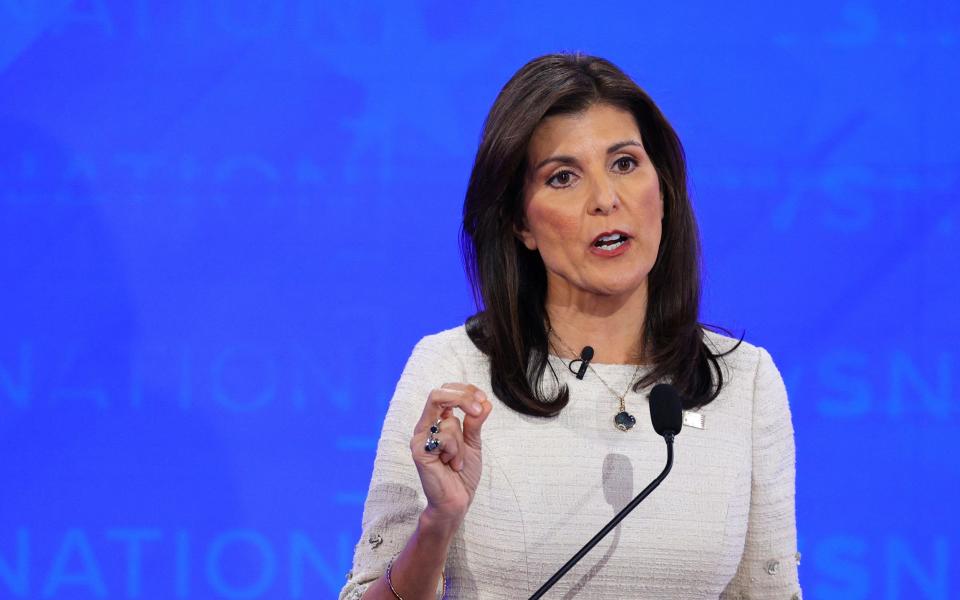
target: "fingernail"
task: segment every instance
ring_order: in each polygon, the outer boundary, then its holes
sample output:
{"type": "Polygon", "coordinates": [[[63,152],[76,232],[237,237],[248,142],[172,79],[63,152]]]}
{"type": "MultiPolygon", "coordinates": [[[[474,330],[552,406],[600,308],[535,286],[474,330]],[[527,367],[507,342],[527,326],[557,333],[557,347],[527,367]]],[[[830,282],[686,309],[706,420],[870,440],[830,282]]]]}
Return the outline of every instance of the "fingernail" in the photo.
{"type": "Polygon", "coordinates": [[[480,403],[475,401],[472,405],[472,410],[476,415],[480,415],[482,412],[482,407],[480,403]]]}

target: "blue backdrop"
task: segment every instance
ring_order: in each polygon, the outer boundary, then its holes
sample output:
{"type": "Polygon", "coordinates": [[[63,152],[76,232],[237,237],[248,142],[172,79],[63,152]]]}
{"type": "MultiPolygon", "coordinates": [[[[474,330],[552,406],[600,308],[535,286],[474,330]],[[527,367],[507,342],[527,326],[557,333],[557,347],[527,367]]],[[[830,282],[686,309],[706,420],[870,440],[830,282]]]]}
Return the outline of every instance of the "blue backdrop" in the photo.
{"type": "Polygon", "coordinates": [[[796,426],[801,580],[807,599],[960,598],[958,338],[958,192],[960,188],[960,7],[949,0],[915,3],[812,0],[783,8],[768,2],[550,3],[367,2],[338,6],[309,0],[0,1],[0,598],[314,598],[335,596],[348,571],[384,409],[408,354],[420,336],[456,325],[474,311],[456,248],[460,208],[482,122],[501,85],[527,60],[544,52],[578,50],[607,57],[631,74],[659,103],[685,143],[705,254],[705,321],[725,325],[770,350],[787,381],[796,426]]]}

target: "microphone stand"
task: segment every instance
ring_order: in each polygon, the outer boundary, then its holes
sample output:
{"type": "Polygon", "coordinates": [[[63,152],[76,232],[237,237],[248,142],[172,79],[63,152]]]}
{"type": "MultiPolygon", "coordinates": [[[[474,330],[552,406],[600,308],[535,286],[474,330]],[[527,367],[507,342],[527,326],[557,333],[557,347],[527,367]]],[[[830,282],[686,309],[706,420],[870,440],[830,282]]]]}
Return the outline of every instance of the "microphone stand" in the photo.
{"type": "Polygon", "coordinates": [[[584,556],[612,530],[663,481],[672,468],[674,432],[668,431],[663,434],[667,447],[667,461],[665,467],[659,476],[655,479],[618,513],[614,516],[612,520],[590,540],[529,598],[535,600],[540,598],[556,583],[584,556]]]}

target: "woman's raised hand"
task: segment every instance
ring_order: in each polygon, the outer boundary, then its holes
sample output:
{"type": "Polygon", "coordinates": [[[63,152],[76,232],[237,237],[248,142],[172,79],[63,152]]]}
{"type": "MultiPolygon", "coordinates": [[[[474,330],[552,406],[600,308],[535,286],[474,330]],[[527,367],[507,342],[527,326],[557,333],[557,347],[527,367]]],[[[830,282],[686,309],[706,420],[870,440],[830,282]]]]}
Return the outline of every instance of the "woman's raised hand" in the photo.
{"type": "Polygon", "coordinates": [[[474,385],[459,383],[447,383],[430,392],[421,417],[415,428],[411,442],[411,450],[428,503],[423,516],[433,522],[450,527],[457,527],[465,516],[479,483],[482,466],[480,429],[493,408],[485,393],[474,385]],[[432,437],[440,442],[433,451],[427,449],[427,442],[432,437]],[[452,412],[457,407],[464,412],[463,422],[452,412]],[[433,426],[437,429],[436,434],[430,430],[433,426]]]}

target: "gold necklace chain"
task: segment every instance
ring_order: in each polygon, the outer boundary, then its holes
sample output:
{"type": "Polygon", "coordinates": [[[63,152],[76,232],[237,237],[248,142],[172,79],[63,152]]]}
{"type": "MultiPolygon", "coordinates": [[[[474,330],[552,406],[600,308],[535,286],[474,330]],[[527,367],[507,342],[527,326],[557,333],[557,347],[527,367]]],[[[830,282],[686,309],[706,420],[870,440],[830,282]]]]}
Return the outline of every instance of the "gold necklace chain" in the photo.
{"type": "MultiPolygon", "coordinates": [[[[588,361],[587,367],[598,379],[619,401],[619,412],[614,418],[615,427],[622,431],[626,431],[632,427],[635,422],[635,418],[626,412],[625,401],[625,397],[633,386],[642,364],[638,364],[631,377],[626,388],[622,394],[618,394],[599,374],[588,361]]],[[[568,353],[575,356],[575,360],[579,359],[576,354],[551,327],[547,330],[548,340],[551,334],[556,338],[568,353]]],[[[550,344],[559,355],[560,353],[551,342],[550,344]]]]}

